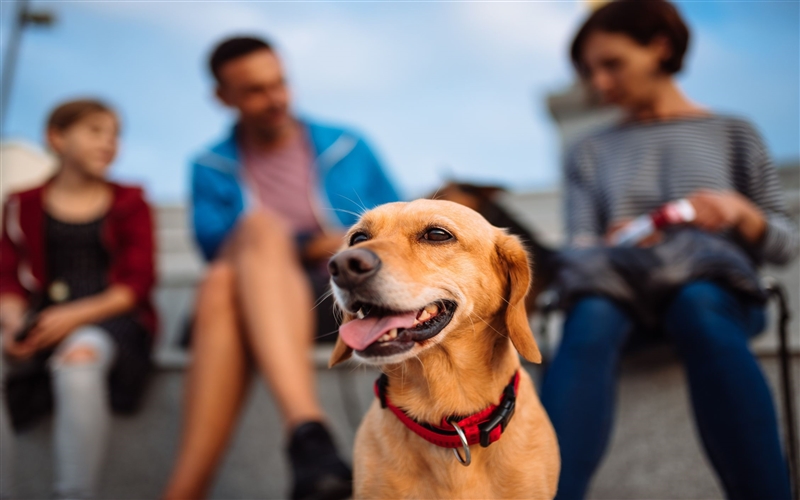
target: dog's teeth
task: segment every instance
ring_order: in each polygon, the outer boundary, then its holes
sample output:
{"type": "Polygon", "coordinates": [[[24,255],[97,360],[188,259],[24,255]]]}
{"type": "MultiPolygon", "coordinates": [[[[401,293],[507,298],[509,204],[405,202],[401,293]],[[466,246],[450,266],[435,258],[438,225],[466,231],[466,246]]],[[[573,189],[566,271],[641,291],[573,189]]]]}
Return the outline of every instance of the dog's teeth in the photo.
{"type": "Polygon", "coordinates": [[[390,340],[390,338],[388,334],[384,334],[377,340],[380,342],[385,342],[389,340],[390,340]]]}
{"type": "Polygon", "coordinates": [[[430,304],[424,308],[425,313],[426,312],[431,316],[435,316],[438,312],[439,308],[438,305],[434,304],[430,304]]]}
{"type": "Polygon", "coordinates": [[[431,317],[431,314],[425,309],[423,309],[417,318],[418,322],[420,322],[420,323],[424,322],[431,317]]]}
{"type": "Polygon", "coordinates": [[[387,335],[392,339],[393,339],[397,338],[398,332],[397,328],[393,328],[395,329],[390,330],[387,335]]]}
{"type": "Polygon", "coordinates": [[[365,315],[363,311],[363,309],[359,309],[356,313],[356,317],[359,319],[364,319],[365,315]]]}

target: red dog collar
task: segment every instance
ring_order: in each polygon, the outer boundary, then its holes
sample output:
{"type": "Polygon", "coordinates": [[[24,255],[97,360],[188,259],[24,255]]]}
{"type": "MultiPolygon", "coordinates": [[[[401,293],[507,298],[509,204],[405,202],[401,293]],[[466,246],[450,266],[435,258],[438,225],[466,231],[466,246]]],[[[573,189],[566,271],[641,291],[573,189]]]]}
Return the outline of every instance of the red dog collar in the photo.
{"type": "Polygon", "coordinates": [[[457,425],[463,432],[469,445],[479,444],[483,447],[487,447],[492,443],[499,440],[508,423],[514,414],[516,398],[520,378],[518,370],[512,377],[509,383],[505,388],[499,405],[492,405],[477,413],[464,417],[457,416],[444,418],[440,424],[419,423],[410,417],[401,409],[394,405],[389,401],[386,389],[388,385],[388,378],[384,373],[376,380],[374,388],[376,396],[380,399],[382,408],[389,408],[405,426],[427,441],[435,445],[446,448],[460,448],[463,444],[462,440],[456,431],[453,424],[457,425]]]}

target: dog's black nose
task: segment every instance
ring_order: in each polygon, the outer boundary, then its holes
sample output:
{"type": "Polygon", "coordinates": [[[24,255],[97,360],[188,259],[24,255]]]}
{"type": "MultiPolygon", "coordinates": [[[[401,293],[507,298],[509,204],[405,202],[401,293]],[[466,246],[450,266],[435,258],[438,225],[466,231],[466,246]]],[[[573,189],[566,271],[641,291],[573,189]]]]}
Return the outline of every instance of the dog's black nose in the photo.
{"type": "Polygon", "coordinates": [[[335,284],[342,288],[352,288],[359,285],[378,271],[381,265],[381,261],[377,254],[369,250],[361,248],[355,248],[340,252],[331,259],[328,264],[328,268],[335,284]]]}

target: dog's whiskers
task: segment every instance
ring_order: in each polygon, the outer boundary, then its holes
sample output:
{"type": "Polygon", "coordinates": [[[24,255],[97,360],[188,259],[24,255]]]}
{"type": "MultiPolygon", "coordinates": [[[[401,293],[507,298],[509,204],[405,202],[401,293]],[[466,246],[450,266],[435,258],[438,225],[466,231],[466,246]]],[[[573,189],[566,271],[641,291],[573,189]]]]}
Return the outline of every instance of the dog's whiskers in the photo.
{"type": "Polygon", "coordinates": [[[316,339],[320,339],[334,334],[338,333],[338,329],[337,329],[330,332],[319,335],[314,337],[316,339]]]}
{"type": "MultiPolygon", "coordinates": [[[[327,208],[326,206],[325,210],[333,211],[336,212],[340,212],[352,215],[356,217],[362,217],[360,216],[364,214],[363,213],[359,213],[352,211],[344,209],[336,208],[327,208]]],[[[353,200],[349,200],[347,201],[351,201],[353,200]]]]}
{"type": "Polygon", "coordinates": [[[476,315],[477,318],[482,321],[499,335],[503,337],[508,338],[508,335],[502,333],[495,328],[487,321],[479,316],[476,315]]]}
{"type": "Polygon", "coordinates": [[[333,290],[328,290],[330,291],[326,292],[318,298],[311,309],[312,311],[322,304],[325,300],[333,295],[333,290]]]}

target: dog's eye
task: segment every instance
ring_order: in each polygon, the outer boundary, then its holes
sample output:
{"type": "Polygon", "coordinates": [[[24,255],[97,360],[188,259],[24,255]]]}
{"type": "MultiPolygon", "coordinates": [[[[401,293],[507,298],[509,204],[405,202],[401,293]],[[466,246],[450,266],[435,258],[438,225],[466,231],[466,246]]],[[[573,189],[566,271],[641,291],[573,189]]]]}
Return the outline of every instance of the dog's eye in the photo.
{"type": "Polygon", "coordinates": [[[426,240],[436,242],[446,241],[454,238],[450,233],[443,229],[439,228],[429,228],[422,237],[426,240]]]}
{"type": "Polygon", "coordinates": [[[363,232],[357,232],[352,235],[350,239],[349,245],[351,246],[368,240],[369,238],[367,234],[363,232]]]}

